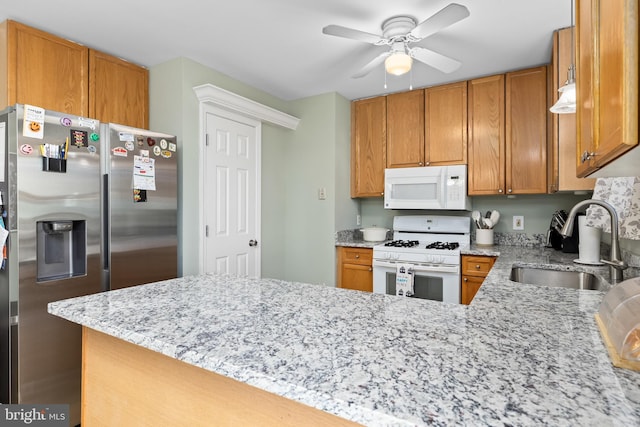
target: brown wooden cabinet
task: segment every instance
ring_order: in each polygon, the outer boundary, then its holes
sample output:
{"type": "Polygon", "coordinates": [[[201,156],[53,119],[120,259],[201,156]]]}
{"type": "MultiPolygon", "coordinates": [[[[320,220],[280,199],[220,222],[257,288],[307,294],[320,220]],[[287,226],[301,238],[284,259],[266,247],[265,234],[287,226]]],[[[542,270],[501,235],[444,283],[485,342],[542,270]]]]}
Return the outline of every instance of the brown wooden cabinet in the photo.
{"type": "Polygon", "coordinates": [[[133,126],[144,129],[148,129],[148,70],[119,58],[94,50],[89,50],[89,116],[103,122],[109,122],[133,126]]]}
{"type": "Polygon", "coordinates": [[[383,195],[384,189],[384,170],[386,166],[386,97],[376,97],[352,102],[351,107],[351,197],[379,197],[383,195]]]}
{"type": "Polygon", "coordinates": [[[468,195],[485,195],[504,194],[505,176],[505,128],[504,75],[502,74],[472,80],[468,82],[468,135],[469,139],[468,152],[468,195]]]}
{"type": "MultiPolygon", "coordinates": [[[[578,162],[576,133],[577,134],[576,114],[550,114],[550,135],[548,152],[549,158],[549,180],[548,185],[550,193],[561,191],[576,191],[593,190],[595,183],[595,178],[578,178],[577,173],[578,162]]],[[[557,89],[566,83],[568,69],[573,61],[571,54],[572,50],[571,43],[573,28],[569,27],[555,31],[553,38],[553,55],[551,67],[549,92],[550,96],[549,105],[556,104],[560,94],[557,89]]]]}
{"type": "Polygon", "coordinates": [[[547,66],[506,73],[506,130],[505,134],[506,154],[506,168],[505,173],[507,194],[547,194],[547,118],[548,114],[547,101],[547,66]]]}
{"type": "Polygon", "coordinates": [[[394,94],[387,96],[387,161],[386,166],[390,168],[401,167],[415,167],[424,165],[424,89],[394,94]]]}
{"type": "Polygon", "coordinates": [[[469,81],[469,125],[469,146],[468,195],[519,194],[545,194],[547,190],[547,88],[546,67],[542,66],[469,81]]]}
{"type": "Polygon", "coordinates": [[[88,48],[84,46],[17,22],[8,20],[0,23],[0,86],[0,109],[17,103],[34,105],[47,109],[97,119],[104,122],[113,122],[143,128],[148,127],[148,70],[122,60],[88,48]]]}
{"type": "MultiPolygon", "coordinates": [[[[639,48],[638,33],[639,9],[637,0],[578,0],[576,4],[576,51],[578,63],[576,81],[577,94],[578,146],[577,153],[579,160],[578,172],[581,177],[603,167],[638,145],[638,118],[639,88],[638,75],[639,48]]],[[[630,168],[637,170],[637,163],[630,168]]]]}
{"type": "Polygon", "coordinates": [[[424,165],[446,165],[467,164],[467,81],[454,83],[425,89],[425,121],[424,128],[425,134],[424,165]]]}
{"type": "Polygon", "coordinates": [[[357,290],[371,292],[373,291],[373,273],[372,264],[373,248],[347,247],[337,247],[337,287],[357,290]]]}
{"type": "Polygon", "coordinates": [[[1,24],[0,57],[3,80],[0,84],[2,95],[0,108],[18,103],[34,105],[53,110],[81,116],[88,116],[88,51],[86,47],[39,30],[13,21],[6,21],[1,24]]]}
{"type": "Polygon", "coordinates": [[[480,288],[485,278],[496,261],[497,257],[489,256],[461,255],[462,270],[461,285],[461,303],[466,305],[470,304],[477,292],[480,288]]]}

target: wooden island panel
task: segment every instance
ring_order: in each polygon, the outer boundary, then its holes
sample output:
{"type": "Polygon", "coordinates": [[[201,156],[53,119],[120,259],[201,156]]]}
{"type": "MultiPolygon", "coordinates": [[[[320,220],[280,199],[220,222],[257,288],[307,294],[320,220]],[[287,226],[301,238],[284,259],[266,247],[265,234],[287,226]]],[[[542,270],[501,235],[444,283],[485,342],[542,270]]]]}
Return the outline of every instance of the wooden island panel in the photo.
{"type": "Polygon", "coordinates": [[[87,427],[102,426],[175,426],[182,425],[197,426],[201,425],[234,426],[248,425],[257,426],[357,426],[361,425],[328,413],[240,382],[88,328],[83,326],[82,404],[82,425],[87,427]]]}

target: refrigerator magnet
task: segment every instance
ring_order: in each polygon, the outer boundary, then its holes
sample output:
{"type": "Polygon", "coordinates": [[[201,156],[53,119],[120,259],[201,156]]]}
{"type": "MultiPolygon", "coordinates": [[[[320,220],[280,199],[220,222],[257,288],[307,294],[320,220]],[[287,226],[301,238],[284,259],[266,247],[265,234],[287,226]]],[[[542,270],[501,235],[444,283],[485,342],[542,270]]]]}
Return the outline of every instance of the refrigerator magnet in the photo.
{"type": "Polygon", "coordinates": [[[116,147],[112,149],[113,156],[126,157],[128,156],[128,150],[125,149],[127,148],[121,147],[116,147]]]}
{"type": "Polygon", "coordinates": [[[155,156],[159,156],[161,155],[161,151],[162,151],[160,147],[158,146],[154,146],[153,148],[153,152],[155,156]]]}
{"type": "Polygon", "coordinates": [[[129,151],[133,151],[135,147],[133,141],[127,141],[125,144],[125,148],[129,151]]]}
{"type": "Polygon", "coordinates": [[[45,111],[43,108],[25,104],[24,106],[23,129],[23,136],[32,138],[43,139],[44,135],[44,125],[45,111]]]}
{"type": "Polygon", "coordinates": [[[80,128],[81,127],[86,127],[92,130],[96,130],[96,120],[79,117],[78,119],[80,128]]]}
{"type": "Polygon", "coordinates": [[[148,201],[147,200],[147,190],[135,189],[133,191],[133,199],[134,203],[139,203],[148,201]]]}
{"type": "Polygon", "coordinates": [[[121,142],[125,142],[129,141],[133,142],[134,140],[134,136],[132,133],[126,132],[118,132],[119,139],[121,142]]]}
{"type": "Polygon", "coordinates": [[[32,154],[33,150],[33,146],[29,144],[21,144],[19,148],[21,154],[26,155],[28,155],[32,154]]]}
{"type": "Polygon", "coordinates": [[[168,151],[174,152],[176,151],[176,147],[177,148],[175,143],[169,143],[168,149],[170,150],[168,151]]]}
{"type": "Polygon", "coordinates": [[[172,155],[171,151],[165,150],[164,149],[161,153],[162,157],[167,159],[172,157],[172,155]]]}
{"type": "Polygon", "coordinates": [[[162,150],[166,150],[168,146],[168,142],[164,139],[161,139],[160,142],[160,147],[162,150]]]}
{"type": "Polygon", "coordinates": [[[84,147],[88,147],[88,132],[83,130],[71,129],[70,132],[70,140],[72,144],[79,148],[84,147]]]}
{"type": "Polygon", "coordinates": [[[60,120],[61,125],[66,127],[70,127],[72,125],[72,121],[70,118],[66,117],[62,117],[60,120]]]}
{"type": "Polygon", "coordinates": [[[147,138],[147,143],[149,147],[151,147],[155,145],[156,143],[155,139],[154,139],[150,137],[147,138]]]}

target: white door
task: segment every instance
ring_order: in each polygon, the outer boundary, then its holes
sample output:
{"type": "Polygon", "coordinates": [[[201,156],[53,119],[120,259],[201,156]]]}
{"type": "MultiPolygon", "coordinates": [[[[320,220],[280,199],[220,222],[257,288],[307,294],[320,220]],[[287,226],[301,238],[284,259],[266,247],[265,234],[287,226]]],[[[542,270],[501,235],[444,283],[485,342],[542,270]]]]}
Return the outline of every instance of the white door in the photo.
{"type": "Polygon", "coordinates": [[[260,169],[260,123],[243,117],[212,108],[204,112],[206,140],[204,166],[204,217],[205,223],[204,264],[205,272],[224,273],[254,277],[260,277],[260,169]]]}

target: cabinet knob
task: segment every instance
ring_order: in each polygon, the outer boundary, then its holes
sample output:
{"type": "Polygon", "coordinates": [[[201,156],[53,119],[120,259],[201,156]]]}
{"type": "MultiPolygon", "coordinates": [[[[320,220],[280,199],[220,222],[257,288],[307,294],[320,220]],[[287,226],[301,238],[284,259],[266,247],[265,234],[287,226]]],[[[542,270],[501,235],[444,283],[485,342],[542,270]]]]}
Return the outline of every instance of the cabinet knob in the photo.
{"type": "Polygon", "coordinates": [[[480,265],[476,265],[475,267],[476,269],[480,269],[480,265]]]}
{"type": "Polygon", "coordinates": [[[368,271],[371,272],[372,271],[372,267],[370,267],[368,271]]]}
{"type": "Polygon", "coordinates": [[[355,256],[356,259],[359,259],[360,257],[359,253],[358,255],[357,253],[355,256]]]}
{"type": "Polygon", "coordinates": [[[507,193],[508,191],[508,193],[512,193],[512,189],[508,189],[507,193]]]}
{"type": "Polygon", "coordinates": [[[498,189],[498,193],[503,193],[503,189],[499,188],[501,189],[498,189]]]}
{"type": "Polygon", "coordinates": [[[464,277],[466,278],[463,278],[463,281],[466,282],[468,281],[468,278],[464,277]]]}
{"type": "Polygon", "coordinates": [[[429,162],[424,163],[428,166],[429,164],[430,166],[430,162],[429,162]]]}
{"type": "Polygon", "coordinates": [[[589,160],[595,156],[596,156],[596,154],[595,152],[591,152],[591,153],[585,150],[582,154],[581,157],[581,162],[583,163],[589,160]]]}
{"type": "MultiPolygon", "coordinates": [[[[419,166],[423,166],[423,162],[419,162],[418,164],[419,166]]],[[[428,163],[427,164],[428,166],[428,163]]]]}

